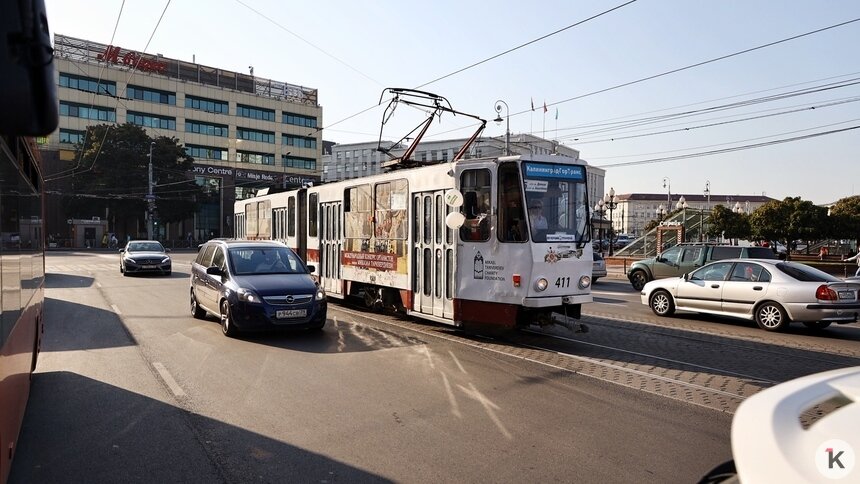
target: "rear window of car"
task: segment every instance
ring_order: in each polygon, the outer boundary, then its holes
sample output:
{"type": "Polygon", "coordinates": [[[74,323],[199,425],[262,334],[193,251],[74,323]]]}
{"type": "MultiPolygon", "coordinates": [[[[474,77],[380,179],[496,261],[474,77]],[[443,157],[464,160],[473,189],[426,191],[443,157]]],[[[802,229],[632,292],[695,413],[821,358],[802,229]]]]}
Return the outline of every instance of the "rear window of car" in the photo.
{"type": "Polygon", "coordinates": [[[747,247],[748,258],[771,259],[776,259],[777,255],[773,251],[771,248],[761,247],[747,247]]]}
{"type": "Polygon", "coordinates": [[[840,279],[827,273],[809,266],[795,263],[786,262],[775,265],[778,270],[799,281],[810,282],[840,282],[840,279]]]}
{"type": "Polygon", "coordinates": [[[739,258],[741,255],[741,247],[713,247],[711,254],[711,260],[720,260],[734,258],[739,258]]]}

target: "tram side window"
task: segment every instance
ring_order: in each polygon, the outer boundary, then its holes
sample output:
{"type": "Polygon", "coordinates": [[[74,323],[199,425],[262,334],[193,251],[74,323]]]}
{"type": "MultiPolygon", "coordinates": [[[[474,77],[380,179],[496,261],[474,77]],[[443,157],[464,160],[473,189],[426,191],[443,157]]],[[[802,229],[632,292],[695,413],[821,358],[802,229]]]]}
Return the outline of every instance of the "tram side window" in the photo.
{"type": "Polygon", "coordinates": [[[523,200],[519,170],[516,163],[504,163],[499,166],[499,198],[498,202],[500,226],[498,233],[499,240],[503,242],[523,242],[528,240],[528,231],[526,227],[526,218],[523,209],[523,200]]]}
{"type": "Polygon", "coordinates": [[[318,223],[318,193],[311,193],[308,197],[308,236],[313,237],[317,237],[318,233],[317,229],[318,223]]]}
{"type": "Polygon", "coordinates": [[[407,218],[408,185],[406,179],[398,179],[391,182],[380,183],[376,184],[375,237],[379,239],[406,239],[408,223],[407,218]]]}
{"type": "Polygon", "coordinates": [[[288,197],[287,222],[287,235],[294,238],[296,230],[296,201],[295,197],[288,197]]]}
{"type": "Polygon", "coordinates": [[[371,217],[372,202],[371,189],[371,185],[367,184],[346,189],[344,198],[345,238],[349,238],[370,239],[372,234],[371,217]]]}
{"type": "Polygon", "coordinates": [[[490,234],[490,203],[491,197],[490,174],[489,170],[483,169],[465,170],[461,175],[460,189],[464,197],[463,211],[466,220],[460,229],[460,236],[463,241],[488,241],[490,234]]]}

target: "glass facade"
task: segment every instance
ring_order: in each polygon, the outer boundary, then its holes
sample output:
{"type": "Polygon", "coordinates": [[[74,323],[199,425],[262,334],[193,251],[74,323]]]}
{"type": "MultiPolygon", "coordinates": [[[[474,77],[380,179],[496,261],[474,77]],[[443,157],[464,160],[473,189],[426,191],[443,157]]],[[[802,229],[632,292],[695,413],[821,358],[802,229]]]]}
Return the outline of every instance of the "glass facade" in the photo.
{"type": "Polygon", "coordinates": [[[165,117],[152,115],[150,114],[128,111],[127,114],[127,122],[140,126],[163,129],[176,130],[176,120],[172,117],[165,117]]]}
{"type": "Polygon", "coordinates": [[[275,132],[260,131],[246,128],[237,127],[236,134],[238,139],[270,143],[274,144],[275,138],[275,132]]]}
{"type": "Polygon", "coordinates": [[[283,112],[282,121],[284,124],[288,124],[305,127],[317,128],[317,119],[314,117],[306,116],[287,112],[283,112]]]}
{"type": "Polygon", "coordinates": [[[105,81],[87,77],[64,73],[60,73],[59,82],[60,86],[78,90],[100,94],[106,94],[112,96],[116,96],[116,84],[111,81],[105,81]]]}
{"type": "Polygon", "coordinates": [[[185,100],[185,107],[212,113],[229,114],[229,106],[227,102],[186,95],[185,100]]]}
{"type": "Polygon", "coordinates": [[[245,151],[237,151],[236,156],[236,162],[255,164],[274,165],[274,154],[261,153],[245,151]]]}
{"type": "Polygon", "coordinates": [[[66,143],[75,144],[83,142],[86,135],[85,131],[66,129],[61,128],[59,132],[59,137],[60,143],[66,143]]]}
{"type": "Polygon", "coordinates": [[[275,112],[274,110],[239,104],[237,104],[236,116],[268,121],[275,121],[275,112]]]}
{"type": "Polygon", "coordinates": [[[282,144],[285,145],[303,148],[316,149],[317,145],[315,138],[290,135],[286,134],[282,134],[282,144]]]}
{"type": "Polygon", "coordinates": [[[137,86],[129,85],[126,92],[126,98],[131,99],[162,104],[175,105],[176,103],[176,97],[175,93],[137,86]]]}
{"type": "Polygon", "coordinates": [[[295,157],[294,156],[282,155],[282,166],[284,167],[304,169],[315,170],[316,168],[316,160],[311,158],[295,157]]]}
{"type": "Polygon", "coordinates": [[[99,107],[62,101],[60,103],[60,115],[100,121],[116,122],[116,116],[114,108],[99,107]]]}
{"type": "Polygon", "coordinates": [[[188,155],[196,159],[203,159],[227,161],[228,159],[228,149],[223,148],[195,145],[186,145],[185,148],[188,155]]]}
{"type": "Polygon", "coordinates": [[[186,132],[196,133],[215,136],[224,137],[228,137],[228,125],[223,125],[190,120],[186,120],[185,127],[186,125],[186,132]]]}

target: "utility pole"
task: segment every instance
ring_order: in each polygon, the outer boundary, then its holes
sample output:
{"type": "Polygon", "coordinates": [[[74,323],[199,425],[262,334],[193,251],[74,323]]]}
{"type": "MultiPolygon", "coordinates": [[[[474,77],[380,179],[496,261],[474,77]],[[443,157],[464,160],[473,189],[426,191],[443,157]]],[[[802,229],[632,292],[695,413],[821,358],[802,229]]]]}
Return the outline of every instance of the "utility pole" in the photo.
{"type": "Polygon", "coordinates": [[[149,240],[153,240],[153,218],[155,207],[155,198],[153,194],[153,164],[152,166],[153,149],[156,142],[151,142],[150,147],[148,169],[148,192],[146,198],[148,207],[147,214],[148,223],[147,230],[148,232],[147,237],[149,240]]]}

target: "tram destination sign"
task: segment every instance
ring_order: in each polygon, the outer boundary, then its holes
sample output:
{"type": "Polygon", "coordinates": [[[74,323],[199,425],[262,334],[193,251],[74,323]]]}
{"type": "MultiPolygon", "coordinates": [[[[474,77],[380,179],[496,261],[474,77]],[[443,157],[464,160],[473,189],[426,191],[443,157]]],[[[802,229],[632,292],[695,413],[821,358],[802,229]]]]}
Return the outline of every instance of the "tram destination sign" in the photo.
{"type": "Polygon", "coordinates": [[[525,172],[525,177],[530,178],[548,178],[580,181],[584,180],[584,170],[582,165],[567,165],[551,163],[524,162],[525,172]]]}

